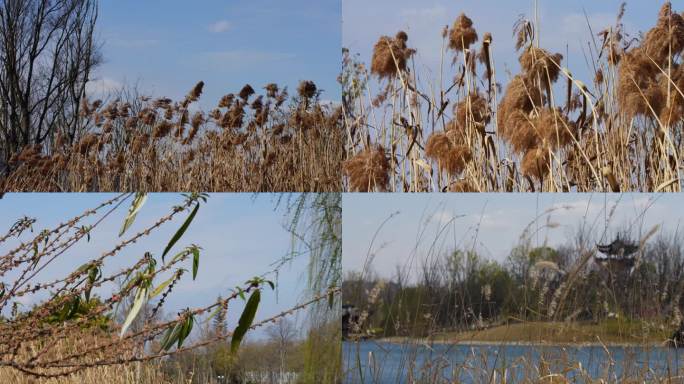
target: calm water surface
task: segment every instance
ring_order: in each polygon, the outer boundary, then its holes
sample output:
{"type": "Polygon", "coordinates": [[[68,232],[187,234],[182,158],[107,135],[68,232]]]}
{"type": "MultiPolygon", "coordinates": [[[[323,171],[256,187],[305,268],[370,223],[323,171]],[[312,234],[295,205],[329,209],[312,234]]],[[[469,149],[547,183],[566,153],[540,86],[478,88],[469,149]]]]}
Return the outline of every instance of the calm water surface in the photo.
{"type": "Polygon", "coordinates": [[[410,376],[422,383],[450,382],[471,383],[489,382],[495,367],[501,380],[501,368],[505,366],[508,382],[515,382],[528,375],[532,366],[536,370],[542,358],[553,373],[563,373],[561,367],[574,366],[575,370],[564,372],[566,376],[581,381],[577,372],[580,367],[592,378],[608,378],[618,383],[631,376],[646,377],[684,375],[684,350],[659,347],[613,347],[589,346],[576,347],[509,345],[415,345],[395,344],[367,341],[356,343],[343,343],[343,349],[346,383],[370,383],[374,384],[407,383],[410,376]]]}

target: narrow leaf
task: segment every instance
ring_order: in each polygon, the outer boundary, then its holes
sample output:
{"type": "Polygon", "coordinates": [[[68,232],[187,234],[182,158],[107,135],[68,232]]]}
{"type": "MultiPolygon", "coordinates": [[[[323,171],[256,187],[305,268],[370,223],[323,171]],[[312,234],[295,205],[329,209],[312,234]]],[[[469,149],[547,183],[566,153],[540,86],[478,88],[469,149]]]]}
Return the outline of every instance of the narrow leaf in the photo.
{"type": "Polygon", "coordinates": [[[119,236],[122,236],[125,232],[133,223],[137,214],[145,203],[147,199],[147,194],[143,193],[136,193],[136,197],[133,201],[120,231],[119,236]]]}
{"type": "Polygon", "coordinates": [[[184,341],[190,333],[193,327],[194,323],[194,318],[191,314],[186,320],[184,323],[178,338],[177,348],[181,348],[182,345],[184,341]]]}
{"type": "Polygon", "coordinates": [[[174,274],[174,275],[156,287],[152,292],[149,297],[151,299],[157,296],[163,292],[174,280],[176,278],[176,274],[174,274]]]}
{"type": "Polygon", "coordinates": [[[81,273],[86,271],[90,269],[92,266],[93,265],[91,261],[80,266],[76,271],[76,273],[81,273]]]}
{"type": "Polygon", "coordinates": [[[193,254],[193,263],[192,268],[193,280],[195,280],[198,271],[200,254],[199,255],[199,251],[197,248],[193,248],[192,252],[193,254]]]}
{"type": "Polygon", "coordinates": [[[179,334],[182,327],[182,323],[178,323],[172,328],[168,328],[160,344],[160,349],[166,351],[169,349],[175,344],[179,334]]]}
{"type": "Polygon", "coordinates": [[[334,302],[335,297],[334,296],[334,292],[331,291],[328,295],[328,301],[329,309],[333,310],[334,302]]]}
{"type": "Polygon", "coordinates": [[[162,255],[162,262],[166,255],[175,244],[181,237],[187,229],[194,218],[199,208],[199,202],[195,206],[195,207],[184,223],[174,235],[166,247],[162,255]]]}
{"type": "Polygon", "coordinates": [[[231,342],[231,353],[235,354],[239,347],[243,338],[253,321],[260,301],[260,290],[255,290],[251,295],[241,316],[238,325],[233,334],[231,342]]]}
{"type": "Polygon", "coordinates": [[[167,266],[172,264],[180,258],[188,254],[188,249],[184,249],[184,250],[175,255],[172,259],[171,258],[167,264],[166,264],[167,266]]]}
{"type": "Polygon", "coordinates": [[[133,305],[123,325],[120,335],[122,338],[126,331],[130,326],[140,311],[144,303],[147,299],[148,289],[147,287],[140,287],[137,291],[133,305]]]}

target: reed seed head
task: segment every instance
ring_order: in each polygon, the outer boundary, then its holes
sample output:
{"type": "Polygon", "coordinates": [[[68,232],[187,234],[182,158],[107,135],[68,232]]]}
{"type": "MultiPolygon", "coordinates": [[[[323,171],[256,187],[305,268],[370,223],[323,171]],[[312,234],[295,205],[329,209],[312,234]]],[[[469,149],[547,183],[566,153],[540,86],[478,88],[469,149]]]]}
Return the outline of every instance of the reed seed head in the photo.
{"type": "Polygon", "coordinates": [[[349,178],[351,190],[359,192],[370,192],[374,190],[385,191],[388,187],[389,181],[390,163],[383,147],[379,145],[359,153],[350,159],[344,162],[343,168],[349,178]]]}
{"type": "Polygon", "coordinates": [[[440,169],[453,176],[459,175],[465,168],[468,162],[472,161],[472,150],[466,144],[462,138],[461,134],[454,130],[446,132],[441,132],[433,133],[427,141],[425,154],[428,157],[438,161],[440,169]]]}
{"type": "Polygon", "coordinates": [[[371,73],[375,74],[380,78],[391,78],[397,76],[398,72],[406,71],[407,67],[407,62],[415,52],[415,50],[407,48],[408,35],[401,30],[394,39],[388,36],[382,36],[374,46],[371,67],[371,73]]]}
{"type": "Polygon", "coordinates": [[[464,13],[461,13],[455,21],[449,34],[449,48],[461,52],[469,49],[470,45],[474,43],[479,39],[476,31],[473,27],[473,23],[471,19],[467,17],[464,13]]]}

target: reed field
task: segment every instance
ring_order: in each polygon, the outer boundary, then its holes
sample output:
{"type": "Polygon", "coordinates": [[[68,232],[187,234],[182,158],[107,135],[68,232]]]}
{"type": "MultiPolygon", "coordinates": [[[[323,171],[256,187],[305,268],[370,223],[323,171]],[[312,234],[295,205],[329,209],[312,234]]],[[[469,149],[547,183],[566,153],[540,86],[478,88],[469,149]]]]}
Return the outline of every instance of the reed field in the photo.
{"type": "Polygon", "coordinates": [[[684,356],[681,349],[684,341],[683,300],[684,245],[681,233],[676,226],[667,229],[657,226],[636,229],[644,212],[640,210],[624,222],[615,221],[615,206],[595,217],[589,215],[576,224],[564,244],[552,245],[542,239],[557,228],[561,208],[540,209],[538,217],[526,226],[504,261],[486,256],[487,250],[494,245],[483,241],[479,228],[470,236],[452,235],[455,218],[448,222],[418,224],[415,247],[396,257],[396,268],[375,265],[381,255],[390,240],[381,235],[400,225],[401,216],[388,218],[372,236],[364,264],[346,265],[343,292],[344,376],[349,383],[684,383],[684,356]],[[622,248],[616,255],[606,256],[602,252],[612,252],[597,244],[608,243],[617,238],[622,248]],[[603,217],[610,223],[603,228],[603,217]]]}
{"type": "Polygon", "coordinates": [[[105,200],[100,204],[44,229],[40,219],[25,217],[2,225],[0,266],[0,381],[10,383],[273,383],[336,383],[340,375],[340,332],[336,307],[339,299],[338,210],[339,195],[283,196],[278,198],[277,208],[283,210],[293,237],[292,249],[257,276],[243,276],[244,282],[232,288],[218,290],[213,298],[197,298],[190,307],[176,311],[166,309],[174,294],[202,281],[203,248],[187,239],[186,231],[194,225],[211,196],[197,193],[183,195],[162,217],[141,219],[139,213],[147,209],[145,193],[121,193],[105,200]],[[283,310],[270,308],[264,302],[268,295],[278,295],[278,275],[298,272],[285,270],[296,257],[309,257],[309,278],[301,296],[283,310]],[[84,246],[92,241],[107,243],[100,236],[114,214],[127,210],[111,249],[91,257],[83,264],[71,270],[74,260],[83,260],[84,246]],[[160,229],[176,226],[171,236],[163,245],[153,240],[160,229]],[[160,253],[131,251],[137,244],[163,249],[160,253]],[[252,337],[260,329],[266,336],[252,337]],[[318,244],[314,251],[304,244],[318,244]]]}
{"type": "Polygon", "coordinates": [[[441,65],[433,72],[421,72],[422,64],[415,62],[415,54],[423,48],[412,46],[409,32],[388,30],[388,35],[379,36],[368,61],[345,49],[342,74],[344,119],[347,158],[344,163],[344,188],[349,191],[434,192],[492,192],[681,191],[684,148],[684,68],[682,61],[684,46],[684,13],[669,2],[653,2],[652,28],[642,33],[626,30],[623,20],[629,13],[629,1],[616,10],[615,23],[593,31],[587,21],[586,27],[594,38],[584,44],[584,60],[591,74],[589,78],[578,78],[572,74],[578,70],[565,66],[563,54],[550,51],[541,46],[539,36],[544,33],[533,18],[501,20],[512,25],[520,69],[513,73],[496,73],[496,40],[511,38],[487,33],[487,20],[473,20],[463,13],[456,15],[452,25],[433,32],[436,40],[442,38],[441,65]]]}
{"type": "Polygon", "coordinates": [[[319,102],[319,93],[314,82],[305,81],[300,84],[296,97],[290,98],[286,89],[279,89],[276,84],[268,84],[261,96],[248,84],[238,92],[225,95],[214,109],[208,112],[197,110],[193,105],[201,95],[204,83],[200,81],[181,102],[164,98],[136,97],[126,101],[117,97],[108,102],[83,98],[79,107],[79,134],[72,136],[57,128],[55,138],[49,144],[27,146],[10,156],[7,165],[7,172],[0,182],[4,191],[182,191],[191,190],[214,191],[299,191],[328,192],[340,190],[343,145],[340,108],[319,102]]]}

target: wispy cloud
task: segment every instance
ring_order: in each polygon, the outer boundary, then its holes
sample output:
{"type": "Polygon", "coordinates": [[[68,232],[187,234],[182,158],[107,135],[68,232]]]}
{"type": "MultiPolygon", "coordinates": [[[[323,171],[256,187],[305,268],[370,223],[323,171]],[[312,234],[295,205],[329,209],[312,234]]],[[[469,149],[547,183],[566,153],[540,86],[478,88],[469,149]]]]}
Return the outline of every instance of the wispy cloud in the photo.
{"type": "Polygon", "coordinates": [[[107,77],[103,77],[96,80],[89,81],[86,85],[86,93],[90,95],[104,95],[111,92],[122,88],[123,84],[111,78],[107,77]]]}
{"type": "Polygon", "coordinates": [[[214,23],[210,24],[208,29],[212,32],[215,33],[222,33],[227,31],[231,29],[233,24],[226,20],[221,20],[214,23]]]}

